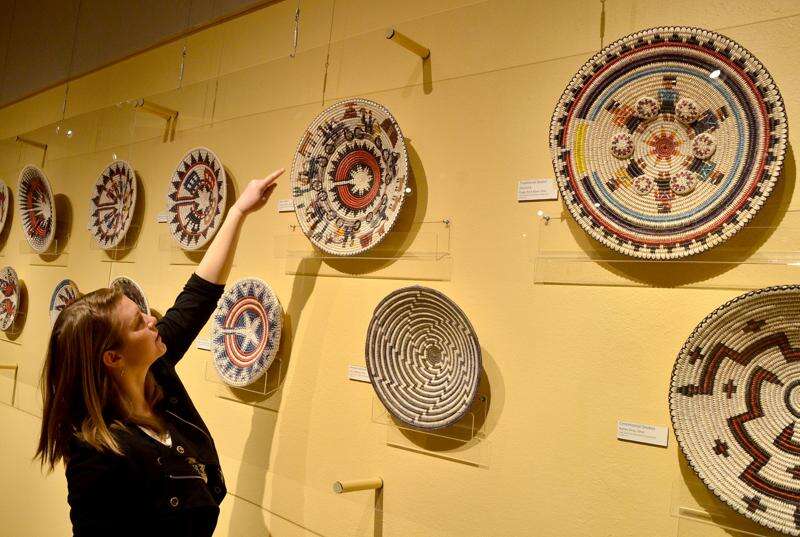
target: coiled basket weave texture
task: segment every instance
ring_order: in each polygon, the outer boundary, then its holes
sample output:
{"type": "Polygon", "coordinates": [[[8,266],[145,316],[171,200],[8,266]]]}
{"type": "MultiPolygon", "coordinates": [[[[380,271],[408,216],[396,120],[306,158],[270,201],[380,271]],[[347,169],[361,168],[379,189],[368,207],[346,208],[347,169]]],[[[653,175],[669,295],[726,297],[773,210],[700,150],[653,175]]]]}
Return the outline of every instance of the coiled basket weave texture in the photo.
{"type": "Polygon", "coordinates": [[[788,138],[786,114],[780,92],[766,68],[750,52],[729,38],[707,30],[683,27],[660,27],[639,32],[612,43],[585,63],[572,79],[555,107],[550,130],[550,149],[560,193],[570,214],[589,235],[611,249],[634,257],[658,260],[676,259],[702,252],[727,240],[749,222],[769,197],[781,172],[788,138]]]}
{"type": "Polygon", "coordinates": [[[709,314],[695,329],[682,348],[674,366],[669,396],[670,409],[675,435],[688,462],[711,491],[738,512],[765,526],[793,535],[800,535],[800,431],[797,425],[800,418],[800,286],[790,285],[755,290],[733,299],[709,314]]]}

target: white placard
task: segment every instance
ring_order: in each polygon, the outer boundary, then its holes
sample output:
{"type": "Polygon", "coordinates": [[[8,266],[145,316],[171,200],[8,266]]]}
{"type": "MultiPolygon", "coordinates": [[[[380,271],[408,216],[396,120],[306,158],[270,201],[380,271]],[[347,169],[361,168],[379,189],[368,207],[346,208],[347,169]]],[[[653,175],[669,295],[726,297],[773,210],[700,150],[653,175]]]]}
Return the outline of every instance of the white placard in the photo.
{"type": "Polygon", "coordinates": [[[617,439],[624,440],[666,447],[668,444],[668,431],[667,427],[650,425],[623,421],[617,421],[617,439]]]}
{"type": "Polygon", "coordinates": [[[196,345],[198,349],[207,350],[211,350],[211,343],[210,339],[206,338],[198,338],[196,341],[196,345]]]}
{"type": "Polygon", "coordinates": [[[169,214],[166,212],[162,212],[157,215],[156,219],[158,223],[167,223],[169,220],[169,214]]]}
{"type": "Polygon", "coordinates": [[[555,180],[548,178],[542,179],[533,179],[521,180],[518,182],[517,197],[518,202],[545,200],[554,200],[558,199],[558,195],[555,180]]]}
{"type": "Polygon", "coordinates": [[[278,213],[285,212],[294,212],[293,199],[282,199],[278,201],[278,213]]]}
{"type": "Polygon", "coordinates": [[[370,383],[370,379],[367,370],[366,366],[363,366],[350,364],[348,367],[348,378],[352,380],[370,383]]]}

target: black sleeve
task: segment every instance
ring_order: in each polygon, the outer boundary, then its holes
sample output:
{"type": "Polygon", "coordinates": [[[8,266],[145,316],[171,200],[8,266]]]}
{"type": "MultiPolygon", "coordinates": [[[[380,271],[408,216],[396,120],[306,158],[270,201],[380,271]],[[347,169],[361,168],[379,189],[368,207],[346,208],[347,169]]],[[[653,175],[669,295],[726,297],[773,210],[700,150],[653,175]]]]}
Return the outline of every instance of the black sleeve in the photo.
{"type": "Polygon", "coordinates": [[[224,290],[224,285],[211,283],[193,273],[176,299],[174,304],[156,325],[160,335],[167,348],[163,359],[173,366],[181,359],[215,309],[218,301],[224,290]]]}
{"type": "Polygon", "coordinates": [[[123,458],[115,455],[100,452],[92,448],[84,447],[76,451],[67,464],[66,475],[68,486],[68,500],[74,537],[96,537],[112,535],[118,535],[120,530],[122,507],[131,509],[127,504],[126,475],[123,458]]]}

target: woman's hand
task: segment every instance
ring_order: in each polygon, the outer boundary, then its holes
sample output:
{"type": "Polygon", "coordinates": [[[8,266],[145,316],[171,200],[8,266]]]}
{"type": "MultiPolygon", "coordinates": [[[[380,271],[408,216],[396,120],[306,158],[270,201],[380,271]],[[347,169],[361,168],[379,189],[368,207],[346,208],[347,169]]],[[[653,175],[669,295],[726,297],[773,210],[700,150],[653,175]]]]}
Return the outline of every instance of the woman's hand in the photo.
{"type": "Polygon", "coordinates": [[[244,222],[246,215],[262,208],[268,200],[276,185],[275,180],[285,171],[282,167],[263,179],[251,180],[229,211],[217,233],[199,264],[195,272],[200,277],[210,282],[221,284],[225,283],[229,274],[241,227],[244,222]]]}
{"type": "Polygon", "coordinates": [[[286,170],[282,168],[275,171],[265,178],[251,180],[234,204],[233,208],[237,209],[244,215],[254,212],[260,209],[265,205],[274,189],[276,183],[276,179],[286,170]]]}

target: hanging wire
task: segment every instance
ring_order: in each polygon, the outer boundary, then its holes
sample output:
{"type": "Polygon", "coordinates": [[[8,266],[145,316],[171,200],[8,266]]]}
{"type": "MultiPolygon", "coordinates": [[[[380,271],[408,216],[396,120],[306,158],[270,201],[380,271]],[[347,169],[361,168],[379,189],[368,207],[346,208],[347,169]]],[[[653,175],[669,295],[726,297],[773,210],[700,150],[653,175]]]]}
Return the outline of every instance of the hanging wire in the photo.
{"type": "MultiPolygon", "coordinates": [[[[182,47],[178,81],[178,89],[182,88],[185,68],[185,62],[188,51],[189,27],[190,26],[191,14],[193,7],[193,0],[190,0],[188,10],[187,8],[185,21],[183,46],[182,47]]],[[[212,17],[214,10],[214,2],[212,2],[212,17]]]]}
{"type": "Polygon", "coordinates": [[[291,54],[290,52],[290,57],[294,58],[296,55],[298,44],[299,36],[300,20],[300,16],[301,0],[298,0],[297,5],[295,12],[294,19],[293,44],[293,48],[291,54]]]}
{"type": "Polygon", "coordinates": [[[79,0],[78,3],[73,32],[72,48],[70,54],[70,58],[66,75],[65,87],[62,105],[61,117],[55,131],[60,133],[61,123],[66,117],[70,84],[72,77],[75,57],[75,53],[77,46],[77,35],[81,13],[82,4],[82,0],[79,0]]]}

